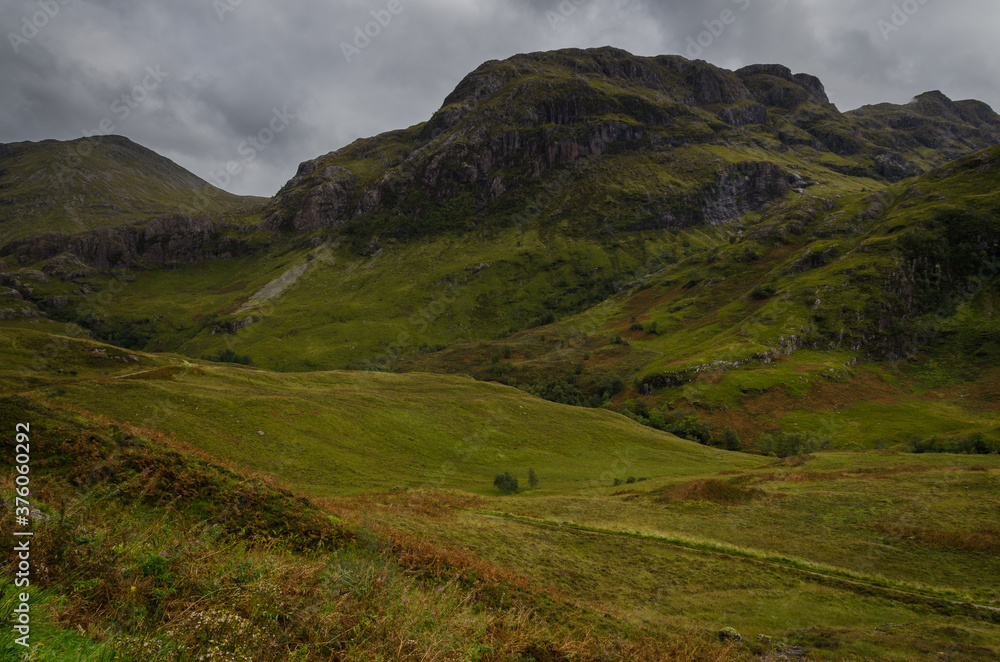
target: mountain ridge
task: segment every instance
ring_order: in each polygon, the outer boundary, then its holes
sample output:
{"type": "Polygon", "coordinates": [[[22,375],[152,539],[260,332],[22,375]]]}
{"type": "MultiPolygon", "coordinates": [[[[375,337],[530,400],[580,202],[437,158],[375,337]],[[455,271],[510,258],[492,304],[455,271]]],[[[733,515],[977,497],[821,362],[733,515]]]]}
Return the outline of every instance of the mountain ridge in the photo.
{"type": "MultiPolygon", "coordinates": [[[[796,188],[809,179],[830,180],[842,175],[892,182],[913,176],[949,160],[1000,142],[1000,118],[981,102],[952,102],[938,93],[927,93],[908,106],[881,104],[842,114],[830,103],[820,79],[777,65],[750,65],[734,72],[677,56],[637,57],[613,48],[535,53],[485,63],[464,78],[427,122],[355,143],[305,163],[269,204],[267,228],[302,232],[339,227],[361,216],[383,215],[382,219],[348,229],[376,243],[379,236],[404,237],[458,224],[448,213],[428,212],[422,193],[429,193],[438,205],[452,205],[478,223],[504,223],[492,217],[491,209],[516,199],[546,172],[599,158],[629,164],[648,155],[658,155],[657,167],[670,179],[647,184],[648,203],[631,215],[650,217],[643,227],[655,226],[658,218],[668,223],[698,224],[706,215],[695,182],[726,178],[726,168],[776,160],[760,153],[741,159],[730,148],[782,154],[782,173],[771,167],[770,186],[779,196],[785,189],[775,181],[783,177],[796,188]],[[689,164],[684,150],[699,146],[713,147],[717,168],[689,164]],[[809,178],[790,171],[792,166],[816,170],[809,178]],[[927,114],[941,108],[948,110],[941,120],[927,114]]],[[[613,214],[606,208],[594,210],[591,229],[613,214]]],[[[581,218],[588,216],[586,207],[572,210],[581,218]]]]}
{"type": "MultiPolygon", "coordinates": [[[[778,65],[753,65],[734,72],[677,57],[635,58],[621,51],[600,49],[525,55],[485,64],[462,80],[429,122],[366,139],[302,164],[280,193],[261,207],[191,216],[177,214],[72,236],[51,234],[13,242],[0,249],[5,317],[57,320],[79,325],[95,338],[139,349],[252,360],[263,368],[287,370],[360,369],[462,373],[502,382],[569,405],[608,406],[651,420],[639,400],[660,408],[695,406],[716,424],[725,419],[751,439],[775,425],[764,416],[722,418],[759,392],[772,395],[793,380],[816,390],[831,373],[851,383],[870,379],[870,371],[929,351],[976,363],[994,355],[994,274],[975,282],[975,271],[995,262],[997,149],[965,152],[993,140],[996,115],[977,102],[953,102],[937,92],[924,93],[905,106],[879,105],[839,114],[819,80],[778,65]],[[106,277],[125,270],[131,283],[106,306],[87,303],[106,277]],[[896,166],[923,174],[895,182],[896,166]]],[[[961,431],[983,431],[979,412],[942,414],[961,431]]]]}

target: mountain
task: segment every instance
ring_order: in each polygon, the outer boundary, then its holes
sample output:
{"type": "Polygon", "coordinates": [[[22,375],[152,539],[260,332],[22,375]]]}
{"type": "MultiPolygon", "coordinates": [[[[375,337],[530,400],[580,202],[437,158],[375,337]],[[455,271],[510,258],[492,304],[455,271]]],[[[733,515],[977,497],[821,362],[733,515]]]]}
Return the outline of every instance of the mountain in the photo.
{"type": "Polygon", "coordinates": [[[567,219],[579,234],[725,224],[794,190],[817,186],[822,190],[876,185],[876,181],[897,181],[968,153],[1000,143],[1000,118],[981,102],[952,102],[939,92],[925,94],[905,106],[880,105],[842,114],[831,104],[819,79],[776,65],[753,65],[734,72],[675,56],[642,58],[611,48],[528,54],[485,64],[467,76],[426,124],[364,140],[305,164],[269,205],[269,227],[299,231],[342,227],[357,243],[516,222],[543,182],[547,197],[568,197],[555,220],[567,219]]]}
{"type": "MultiPolygon", "coordinates": [[[[729,71],[676,57],[639,58],[614,49],[529,54],[483,65],[464,79],[428,122],[358,142],[305,163],[272,200],[221,198],[168,162],[122,139],[105,138],[77,167],[114,177],[46,185],[70,146],[48,142],[5,157],[5,195],[28,214],[3,217],[16,231],[0,250],[0,416],[19,448],[1,456],[6,511],[28,498],[32,541],[31,632],[44,659],[243,659],[683,660],[816,659],[996,660],[998,652],[1000,460],[1000,157],[997,114],[983,104],[929,92],[902,106],[883,104],[840,113],[816,78],[770,64],[729,71]]],[[[0,652],[21,654],[8,633],[0,652]]]]}
{"type": "MultiPolygon", "coordinates": [[[[72,235],[25,238],[2,247],[5,318],[47,318],[79,325],[96,338],[128,347],[206,357],[236,356],[266,368],[288,370],[347,368],[472,374],[569,404],[609,407],[662,427],[691,413],[717,431],[734,426],[746,442],[831,413],[830,407],[793,405],[782,398],[823,392],[856,393],[860,383],[875,383],[880,394],[916,405],[917,391],[944,383],[932,369],[917,390],[881,375],[883,368],[925,353],[982,366],[999,352],[995,337],[996,186],[1000,118],[981,102],[951,100],[933,91],[901,106],[884,104],[841,113],[829,100],[819,79],[776,65],[753,65],[734,72],[672,56],[645,58],[606,48],[529,54],[483,65],[466,77],[427,123],[366,139],[301,165],[293,178],[267,204],[234,212],[179,214],[72,235]]],[[[966,408],[952,408],[925,431],[929,434],[991,431],[990,417],[966,408]]],[[[834,443],[873,446],[886,436],[854,422],[832,432],[834,443]]],[[[993,379],[970,369],[970,379],[993,379]]]]}
{"type": "Polygon", "coordinates": [[[193,214],[231,210],[262,202],[257,198],[233,195],[212,186],[164,157],[121,136],[108,135],[67,141],[43,141],[0,144],[0,246],[13,240],[49,232],[77,234],[88,230],[150,219],[157,216],[180,213],[193,214]]]}

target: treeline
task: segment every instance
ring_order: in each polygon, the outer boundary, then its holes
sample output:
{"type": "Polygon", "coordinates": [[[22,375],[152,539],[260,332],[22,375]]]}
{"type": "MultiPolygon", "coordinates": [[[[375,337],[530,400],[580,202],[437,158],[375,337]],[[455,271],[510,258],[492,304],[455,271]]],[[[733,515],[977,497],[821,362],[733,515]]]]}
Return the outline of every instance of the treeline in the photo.
{"type": "Polygon", "coordinates": [[[986,438],[982,433],[976,433],[960,438],[951,438],[936,436],[925,438],[915,437],[908,442],[907,451],[914,453],[948,453],[978,455],[995,454],[1000,453],[1000,440],[986,438]]]}
{"type": "Polygon", "coordinates": [[[685,410],[672,410],[667,407],[655,410],[642,398],[607,407],[612,410],[624,415],[644,425],[673,434],[679,437],[705,445],[733,451],[742,450],[742,443],[737,432],[730,426],[716,432],[693,412],[685,410]]]}

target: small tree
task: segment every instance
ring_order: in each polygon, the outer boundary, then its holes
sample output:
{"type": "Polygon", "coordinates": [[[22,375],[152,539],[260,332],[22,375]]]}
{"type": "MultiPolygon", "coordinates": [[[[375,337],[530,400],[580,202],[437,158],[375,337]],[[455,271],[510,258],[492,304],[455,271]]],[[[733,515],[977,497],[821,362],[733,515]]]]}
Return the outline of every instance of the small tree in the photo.
{"type": "Polygon", "coordinates": [[[530,489],[535,489],[538,483],[538,477],[536,472],[533,467],[528,470],[528,481],[530,489]]]}
{"type": "Polygon", "coordinates": [[[512,494],[518,491],[518,480],[508,472],[503,472],[505,473],[496,475],[494,482],[494,486],[499,490],[501,494],[512,494]]]}
{"type": "Polygon", "coordinates": [[[730,427],[726,427],[724,433],[724,449],[731,451],[737,451],[741,450],[741,443],[737,432],[730,427]]]}
{"type": "Polygon", "coordinates": [[[773,436],[767,433],[760,434],[758,441],[758,446],[761,452],[765,455],[771,455],[774,451],[775,441],[773,436]]]}

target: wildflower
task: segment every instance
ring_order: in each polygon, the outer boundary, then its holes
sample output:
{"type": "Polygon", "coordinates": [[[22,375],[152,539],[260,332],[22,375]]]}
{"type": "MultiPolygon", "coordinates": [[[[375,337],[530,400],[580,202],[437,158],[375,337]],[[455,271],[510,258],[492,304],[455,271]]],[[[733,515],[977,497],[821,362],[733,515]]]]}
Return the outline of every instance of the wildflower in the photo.
{"type": "Polygon", "coordinates": [[[136,590],[136,586],[134,585],[133,584],[130,588],[130,590],[134,592],[136,590]]]}

